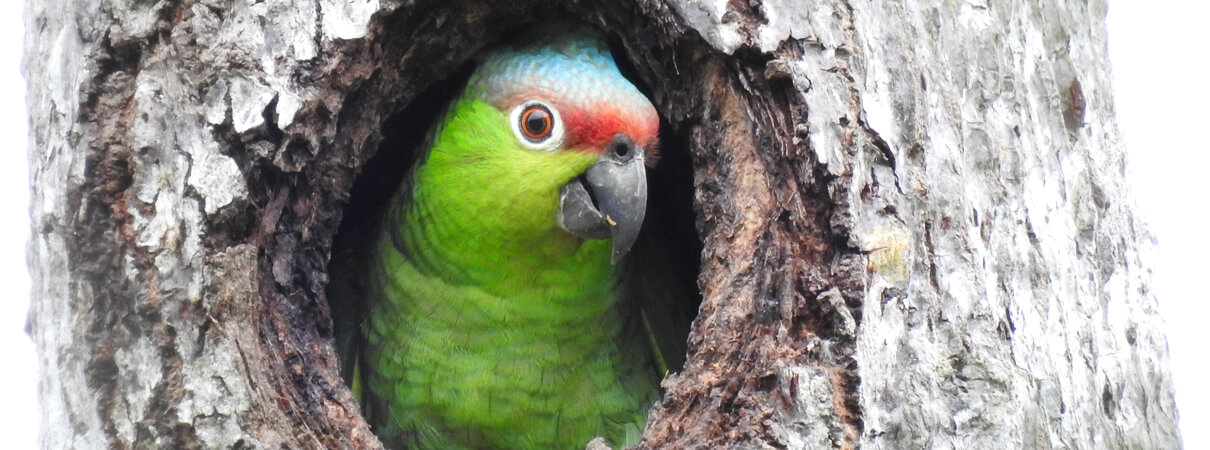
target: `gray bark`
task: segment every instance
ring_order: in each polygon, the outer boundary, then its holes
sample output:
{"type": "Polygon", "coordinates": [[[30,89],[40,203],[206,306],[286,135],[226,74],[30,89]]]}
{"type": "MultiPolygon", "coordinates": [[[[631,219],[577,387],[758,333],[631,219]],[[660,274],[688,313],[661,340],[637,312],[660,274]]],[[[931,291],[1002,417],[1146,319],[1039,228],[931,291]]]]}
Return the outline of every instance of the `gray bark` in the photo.
{"type": "Polygon", "coordinates": [[[1150,288],[1149,236],[1132,213],[1121,140],[1114,122],[1104,20],[1106,2],[961,2],[759,1],[500,2],[356,0],[263,1],[27,0],[26,72],[30,85],[33,237],[29,249],[34,288],[30,327],[40,354],[43,448],[155,447],[332,448],[378,446],[337,372],[327,302],[325,265],[353,180],[383,140],[382,124],[432,83],[450,75],[479,48],[554,6],[612,33],[626,50],[667,123],[671,152],[684,152],[694,172],[694,209],[701,241],[701,310],[691,330],[686,368],[664,382],[668,394],[653,410],[642,446],[827,448],[1177,448],[1180,443],[1163,331],[1150,288]]]}

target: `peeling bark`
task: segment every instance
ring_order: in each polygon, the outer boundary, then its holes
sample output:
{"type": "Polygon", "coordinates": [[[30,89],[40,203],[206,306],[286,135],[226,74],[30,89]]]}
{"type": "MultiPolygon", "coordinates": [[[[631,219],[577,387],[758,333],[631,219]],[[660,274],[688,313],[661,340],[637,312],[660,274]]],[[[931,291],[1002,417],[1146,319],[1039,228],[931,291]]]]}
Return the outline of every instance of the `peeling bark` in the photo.
{"type": "Polygon", "coordinates": [[[326,297],[326,263],[354,180],[384,141],[384,125],[434,83],[454,74],[477,50],[531,20],[566,14],[608,30],[624,50],[665,120],[665,152],[680,152],[692,166],[696,228],[704,247],[698,284],[703,300],[690,335],[686,367],[663,382],[668,394],[653,409],[641,447],[906,448],[934,447],[1095,448],[1179,448],[1165,339],[1150,287],[1149,236],[1132,214],[1121,141],[1114,121],[1105,42],[1105,3],[1038,1],[1025,4],[804,1],[418,1],[28,0],[25,68],[30,84],[34,232],[29,248],[35,295],[29,324],[40,354],[43,447],[372,448],[379,446],[339,376],[326,297]]]}

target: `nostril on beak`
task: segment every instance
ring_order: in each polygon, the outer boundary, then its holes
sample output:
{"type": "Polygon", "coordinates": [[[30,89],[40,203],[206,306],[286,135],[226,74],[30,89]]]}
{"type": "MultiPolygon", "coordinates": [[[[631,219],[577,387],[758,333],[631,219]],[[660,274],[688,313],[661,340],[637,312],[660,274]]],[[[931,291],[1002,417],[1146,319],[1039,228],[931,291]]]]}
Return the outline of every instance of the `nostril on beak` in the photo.
{"type": "Polygon", "coordinates": [[[624,144],[620,143],[614,143],[614,153],[618,156],[623,158],[627,156],[630,150],[628,146],[624,144]]]}
{"type": "Polygon", "coordinates": [[[618,133],[614,137],[609,145],[608,151],[612,158],[625,163],[634,157],[636,145],[633,140],[624,134],[618,133]]]}

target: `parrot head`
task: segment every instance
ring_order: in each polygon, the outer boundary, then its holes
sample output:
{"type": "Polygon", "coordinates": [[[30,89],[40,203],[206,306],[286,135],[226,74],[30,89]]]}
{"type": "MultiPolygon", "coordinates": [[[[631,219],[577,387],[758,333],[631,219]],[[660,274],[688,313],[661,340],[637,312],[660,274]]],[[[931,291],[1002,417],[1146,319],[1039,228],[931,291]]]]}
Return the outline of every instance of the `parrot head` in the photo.
{"type": "Polygon", "coordinates": [[[469,217],[505,217],[498,226],[517,236],[546,232],[564,233],[582,239],[611,239],[613,264],[626,254],[637,237],[645,214],[647,191],[645,164],[655,160],[659,119],[651,102],[620,72],[602,36],[583,28],[535,33],[513,46],[498,48],[489,53],[471,77],[464,92],[451,108],[424,165],[438,165],[444,178],[464,183],[465,189],[478,190],[462,203],[469,217]]]}

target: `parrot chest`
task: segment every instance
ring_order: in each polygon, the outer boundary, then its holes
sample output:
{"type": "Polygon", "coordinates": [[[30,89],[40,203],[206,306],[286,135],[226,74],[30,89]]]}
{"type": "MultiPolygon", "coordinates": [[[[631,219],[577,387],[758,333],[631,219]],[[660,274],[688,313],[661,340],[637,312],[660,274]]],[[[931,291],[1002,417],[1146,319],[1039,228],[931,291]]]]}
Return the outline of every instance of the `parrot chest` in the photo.
{"type": "Polygon", "coordinates": [[[528,278],[541,283],[526,292],[505,296],[474,285],[453,285],[422,271],[396,252],[384,256],[379,298],[371,307],[367,336],[370,392],[389,408],[389,417],[379,426],[396,431],[403,443],[423,447],[554,447],[581,446],[597,435],[615,442],[640,433],[656,382],[650,376],[635,378],[620,369],[631,351],[617,337],[622,321],[613,304],[612,277],[583,279],[585,272],[532,274],[528,278]]]}

